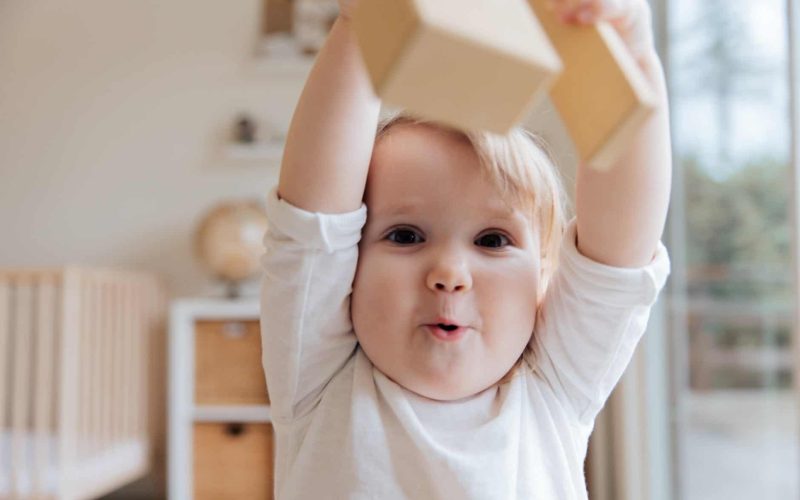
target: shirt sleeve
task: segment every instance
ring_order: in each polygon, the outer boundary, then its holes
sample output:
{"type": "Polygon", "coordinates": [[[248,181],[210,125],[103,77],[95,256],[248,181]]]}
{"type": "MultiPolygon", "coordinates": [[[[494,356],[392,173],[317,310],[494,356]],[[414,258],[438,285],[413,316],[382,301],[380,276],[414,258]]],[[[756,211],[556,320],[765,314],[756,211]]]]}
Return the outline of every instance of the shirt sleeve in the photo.
{"type": "Polygon", "coordinates": [[[261,316],[262,362],[269,392],[272,417],[279,422],[293,420],[315,405],[325,385],[344,365],[358,345],[350,320],[350,296],[358,258],[358,244],[366,218],[366,206],[362,205],[357,211],[341,214],[310,213],[279,199],[276,187],[268,194],[267,205],[268,229],[264,237],[265,252],[261,261],[264,272],[261,289],[261,316]]]}
{"type": "Polygon", "coordinates": [[[666,248],[660,241],[652,260],[648,265],[638,268],[618,268],[596,262],[580,254],[576,245],[576,222],[574,218],[568,225],[561,248],[559,266],[549,286],[540,310],[531,344],[533,354],[532,365],[535,373],[542,377],[576,414],[581,423],[592,423],[631,360],[634,350],[645,330],[651,310],[670,273],[670,263],[666,248]]]}

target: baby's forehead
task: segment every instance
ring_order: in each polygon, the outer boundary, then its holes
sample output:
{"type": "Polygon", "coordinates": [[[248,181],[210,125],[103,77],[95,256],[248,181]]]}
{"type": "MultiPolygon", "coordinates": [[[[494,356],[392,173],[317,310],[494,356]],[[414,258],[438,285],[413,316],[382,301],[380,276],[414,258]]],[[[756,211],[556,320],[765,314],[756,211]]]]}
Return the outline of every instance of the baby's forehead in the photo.
{"type": "MultiPolygon", "coordinates": [[[[375,199],[372,205],[368,205],[370,216],[387,218],[407,215],[411,216],[429,214],[441,203],[431,203],[432,199],[419,196],[399,196],[385,199],[375,199]]],[[[476,200],[460,200],[457,206],[452,207],[454,212],[467,216],[473,213],[479,213],[483,216],[498,219],[517,219],[526,217],[524,211],[501,201],[489,199],[478,199],[476,200]],[[463,210],[466,206],[474,210],[469,211],[463,210]]]]}
{"type": "Polygon", "coordinates": [[[521,203],[500,188],[496,179],[492,178],[472,144],[463,134],[428,124],[402,123],[394,126],[378,139],[372,158],[365,195],[365,200],[370,211],[379,215],[407,212],[430,210],[438,204],[445,209],[454,206],[478,207],[483,212],[501,217],[523,217],[527,219],[533,209],[521,203]],[[427,202],[413,201],[421,199],[427,202]]]}
{"type": "Polygon", "coordinates": [[[384,160],[396,157],[402,158],[410,154],[419,153],[438,156],[447,155],[474,156],[477,160],[477,154],[466,136],[455,131],[442,128],[431,124],[402,123],[397,124],[382,132],[374,143],[373,160],[384,160]]]}
{"type": "Polygon", "coordinates": [[[375,143],[370,164],[368,179],[375,181],[383,180],[395,184],[413,181],[428,182],[433,179],[454,176],[460,177],[473,176],[480,172],[480,159],[470,142],[462,136],[432,126],[421,124],[402,124],[394,126],[383,134],[375,143]]]}

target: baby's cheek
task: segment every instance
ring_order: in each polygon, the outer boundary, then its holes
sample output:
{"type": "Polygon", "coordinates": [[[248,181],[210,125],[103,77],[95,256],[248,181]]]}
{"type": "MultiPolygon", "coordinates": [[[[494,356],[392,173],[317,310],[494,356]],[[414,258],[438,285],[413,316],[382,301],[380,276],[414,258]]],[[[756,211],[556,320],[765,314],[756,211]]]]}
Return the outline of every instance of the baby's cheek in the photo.
{"type": "Polygon", "coordinates": [[[517,323],[521,322],[527,324],[530,320],[532,328],[532,319],[535,315],[537,300],[538,278],[535,270],[521,269],[514,273],[507,274],[502,281],[496,288],[497,292],[493,296],[495,306],[502,309],[502,313],[506,320],[514,319],[517,323]]]}
{"type": "Polygon", "coordinates": [[[380,291],[387,291],[390,287],[402,285],[398,278],[403,274],[397,270],[402,266],[398,262],[389,255],[378,251],[366,251],[360,259],[357,274],[357,280],[367,288],[371,289],[373,293],[380,291]]]}
{"type": "Polygon", "coordinates": [[[381,318],[385,319],[392,302],[391,298],[403,285],[396,267],[387,257],[378,252],[365,251],[360,254],[359,260],[353,287],[353,313],[359,315],[362,322],[369,323],[374,322],[381,318]]]}

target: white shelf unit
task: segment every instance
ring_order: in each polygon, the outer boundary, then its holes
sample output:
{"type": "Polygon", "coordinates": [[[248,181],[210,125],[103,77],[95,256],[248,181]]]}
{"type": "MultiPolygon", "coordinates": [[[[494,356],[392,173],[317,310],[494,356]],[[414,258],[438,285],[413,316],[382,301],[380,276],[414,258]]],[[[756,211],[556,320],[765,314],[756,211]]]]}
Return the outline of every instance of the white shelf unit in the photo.
{"type": "Polygon", "coordinates": [[[248,321],[259,320],[259,304],[257,298],[239,300],[201,299],[180,299],[173,302],[170,309],[169,342],[169,372],[168,499],[173,500],[191,500],[193,496],[193,425],[199,422],[271,423],[270,405],[195,405],[194,399],[195,347],[195,325],[198,320],[248,321]]]}
{"type": "Polygon", "coordinates": [[[232,421],[252,423],[266,423],[271,422],[270,405],[266,405],[212,406],[206,405],[204,406],[194,406],[193,422],[228,422],[232,421]]]}

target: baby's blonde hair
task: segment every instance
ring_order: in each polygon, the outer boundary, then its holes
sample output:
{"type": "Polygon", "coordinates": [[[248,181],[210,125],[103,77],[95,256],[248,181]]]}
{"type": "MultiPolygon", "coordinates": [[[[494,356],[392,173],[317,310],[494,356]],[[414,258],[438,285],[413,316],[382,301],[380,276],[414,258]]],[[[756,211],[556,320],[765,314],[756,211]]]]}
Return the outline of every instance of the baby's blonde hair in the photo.
{"type": "MultiPolygon", "coordinates": [[[[558,263],[558,254],[566,222],[566,198],[562,183],[551,154],[543,140],[525,128],[515,127],[506,134],[501,135],[483,131],[463,131],[438,123],[415,117],[405,112],[399,112],[385,118],[379,123],[375,140],[376,144],[392,127],[403,124],[426,125],[450,132],[467,141],[479,157],[482,173],[508,201],[510,206],[520,209],[525,213],[539,235],[541,273],[539,282],[538,299],[540,303],[558,263]]],[[[511,380],[522,364],[525,351],[515,364],[497,384],[502,384],[511,380]]]]}

